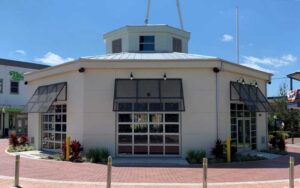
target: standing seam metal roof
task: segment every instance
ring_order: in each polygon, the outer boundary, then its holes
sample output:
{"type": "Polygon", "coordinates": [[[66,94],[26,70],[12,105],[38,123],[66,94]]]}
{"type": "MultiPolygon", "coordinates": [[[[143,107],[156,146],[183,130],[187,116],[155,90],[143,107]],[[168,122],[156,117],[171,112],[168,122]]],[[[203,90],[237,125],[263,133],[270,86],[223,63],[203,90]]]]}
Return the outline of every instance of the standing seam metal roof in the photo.
{"type": "Polygon", "coordinates": [[[81,59],[101,60],[196,60],[219,59],[219,58],[211,56],[198,55],[194,54],[180,53],[176,52],[170,53],[129,53],[125,52],[127,53],[106,54],[106,55],[93,56],[81,57],[81,59]]]}

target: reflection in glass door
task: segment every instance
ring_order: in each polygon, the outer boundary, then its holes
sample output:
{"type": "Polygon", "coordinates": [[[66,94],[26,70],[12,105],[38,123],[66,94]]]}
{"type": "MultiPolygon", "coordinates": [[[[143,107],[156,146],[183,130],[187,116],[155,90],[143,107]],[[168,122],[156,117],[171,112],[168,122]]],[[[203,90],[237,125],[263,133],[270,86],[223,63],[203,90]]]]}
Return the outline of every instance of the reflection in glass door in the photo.
{"type": "Polygon", "coordinates": [[[244,119],[237,119],[238,138],[237,139],[237,147],[241,149],[241,148],[246,149],[250,149],[251,143],[251,132],[250,119],[246,119],[242,118],[244,119]]]}

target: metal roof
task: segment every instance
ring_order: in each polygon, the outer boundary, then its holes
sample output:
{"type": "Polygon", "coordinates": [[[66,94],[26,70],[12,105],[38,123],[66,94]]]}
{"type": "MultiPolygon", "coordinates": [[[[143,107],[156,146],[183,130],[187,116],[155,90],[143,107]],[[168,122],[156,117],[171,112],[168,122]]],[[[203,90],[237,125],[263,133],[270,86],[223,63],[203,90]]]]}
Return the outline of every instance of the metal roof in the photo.
{"type": "Polygon", "coordinates": [[[0,65],[9,66],[15,67],[19,67],[31,69],[43,69],[48,67],[50,66],[39,64],[31,63],[20,61],[5,59],[1,59],[0,57],[0,65]]]}
{"type": "Polygon", "coordinates": [[[123,52],[125,53],[108,54],[104,55],[94,56],[81,57],[81,59],[101,60],[125,60],[123,61],[130,60],[178,60],[218,60],[219,58],[211,56],[198,55],[194,54],[180,53],[176,52],[170,53],[131,53],[123,52]]]}
{"type": "Polygon", "coordinates": [[[297,72],[287,75],[288,78],[292,78],[292,79],[300,81],[300,72],[297,72]]]}

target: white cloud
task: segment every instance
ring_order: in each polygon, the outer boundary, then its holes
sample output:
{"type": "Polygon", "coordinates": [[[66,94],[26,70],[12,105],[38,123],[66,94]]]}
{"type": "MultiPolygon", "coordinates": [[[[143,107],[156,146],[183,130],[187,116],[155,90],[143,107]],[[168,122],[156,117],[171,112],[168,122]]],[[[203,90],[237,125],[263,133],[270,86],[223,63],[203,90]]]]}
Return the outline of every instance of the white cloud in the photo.
{"type": "Polygon", "coordinates": [[[64,58],[60,56],[59,55],[52,52],[49,52],[44,55],[44,56],[40,58],[36,58],[35,61],[40,62],[44,64],[50,65],[53,66],[61,64],[67,62],[74,60],[73,58],[67,57],[69,58],[64,58]]]}
{"type": "Polygon", "coordinates": [[[279,57],[267,57],[261,58],[250,56],[245,56],[243,57],[244,61],[243,61],[242,65],[256,69],[268,72],[274,73],[274,70],[271,69],[277,68],[284,67],[282,66],[287,66],[297,61],[297,57],[291,54],[287,54],[277,58],[279,57]],[[268,68],[263,68],[266,67],[268,68]]]}
{"type": "Polygon", "coordinates": [[[279,58],[275,57],[269,57],[259,58],[251,56],[244,56],[244,63],[249,64],[254,64],[259,65],[257,64],[271,66],[276,68],[289,65],[297,60],[297,57],[296,57],[291,54],[286,54],[288,55],[283,55],[283,56],[279,58]]]}
{"type": "Polygon", "coordinates": [[[275,73],[275,71],[273,70],[267,69],[260,66],[256,64],[246,63],[242,63],[241,65],[249,67],[255,69],[262,71],[271,73],[275,73]]]}
{"type": "Polygon", "coordinates": [[[13,52],[19,55],[26,55],[27,54],[26,51],[19,49],[17,50],[16,50],[13,52]]]}
{"type": "Polygon", "coordinates": [[[233,40],[233,36],[228,34],[224,34],[221,39],[222,42],[229,42],[233,40]]]}

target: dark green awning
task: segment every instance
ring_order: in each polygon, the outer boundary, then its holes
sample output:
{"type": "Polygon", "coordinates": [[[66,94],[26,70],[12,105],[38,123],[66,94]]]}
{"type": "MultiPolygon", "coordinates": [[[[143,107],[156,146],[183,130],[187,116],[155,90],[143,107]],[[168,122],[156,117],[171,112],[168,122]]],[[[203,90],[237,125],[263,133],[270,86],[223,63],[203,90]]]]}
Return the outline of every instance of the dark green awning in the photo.
{"type": "Polygon", "coordinates": [[[43,113],[47,112],[50,107],[60,94],[62,91],[66,92],[66,87],[67,83],[56,83],[58,84],[54,84],[42,86],[38,87],[33,95],[29,101],[26,105],[24,109],[24,112],[31,113],[43,113]]]}
{"type": "Polygon", "coordinates": [[[254,85],[246,84],[235,82],[231,82],[230,85],[230,96],[232,101],[237,100],[243,102],[247,106],[250,111],[259,112],[271,112],[272,108],[267,99],[259,88],[254,85]]]}

